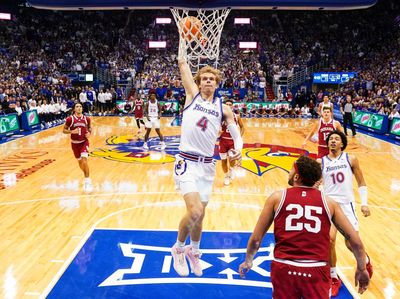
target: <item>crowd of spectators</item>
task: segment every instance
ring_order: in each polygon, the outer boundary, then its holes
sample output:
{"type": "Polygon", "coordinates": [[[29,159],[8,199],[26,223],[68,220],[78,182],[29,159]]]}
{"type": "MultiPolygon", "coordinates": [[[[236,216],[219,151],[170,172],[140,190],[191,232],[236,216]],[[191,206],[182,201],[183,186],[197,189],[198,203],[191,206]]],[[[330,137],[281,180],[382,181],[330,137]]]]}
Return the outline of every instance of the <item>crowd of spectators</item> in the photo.
{"type": "MultiPolygon", "coordinates": [[[[132,101],[144,89],[155,89],[163,91],[157,95],[164,100],[183,99],[170,91],[174,88],[182,88],[176,62],[178,36],[176,24],[159,25],[154,22],[156,16],[172,16],[169,11],[86,11],[68,12],[46,11],[25,7],[19,10],[13,21],[0,21],[0,113],[21,113],[28,109],[37,109],[45,127],[60,123],[75,100],[85,101],[85,112],[114,113],[118,99],[132,101]],[[116,80],[126,82],[125,86],[100,85],[94,88],[73,85],[66,74],[76,71],[95,72],[96,68],[106,70],[115,76],[116,80]],[[162,50],[147,49],[148,40],[167,40],[167,48],[162,50]],[[86,93],[86,99],[79,95],[86,93]]],[[[263,89],[275,79],[289,76],[298,70],[321,61],[327,62],[327,71],[358,71],[357,78],[335,90],[324,90],[336,104],[340,104],[347,93],[352,95],[354,105],[359,109],[394,116],[400,109],[400,29],[396,23],[396,14],[399,10],[399,4],[393,0],[380,2],[368,10],[330,12],[324,11],[297,12],[279,11],[232,11],[226,22],[220,45],[219,69],[223,72],[222,88],[232,88],[237,99],[237,89],[247,89],[243,102],[273,101],[290,102],[290,108],[282,113],[260,111],[257,115],[315,115],[315,108],[321,100],[320,92],[298,91],[293,94],[289,91],[280,91],[272,98],[260,98],[257,90],[263,89]],[[238,41],[258,41],[258,51],[246,52],[237,49],[238,41]],[[251,25],[233,25],[233,17],[251,16],[251,25]]]]}

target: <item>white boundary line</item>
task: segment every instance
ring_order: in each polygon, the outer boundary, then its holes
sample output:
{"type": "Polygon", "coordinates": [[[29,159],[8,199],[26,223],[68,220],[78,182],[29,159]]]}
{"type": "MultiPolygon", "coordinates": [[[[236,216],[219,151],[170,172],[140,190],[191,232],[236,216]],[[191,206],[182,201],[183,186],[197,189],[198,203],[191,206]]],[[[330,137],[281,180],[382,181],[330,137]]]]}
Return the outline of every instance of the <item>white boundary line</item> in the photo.
{"type": "MultiPolygon", "coordinates": [[[[90,194],[79,194],[75,195],[67,196],[68,199],[79,199],[88,200],[89,197],[91,200],[96,198],[94,197],[105,197],[119,195],[134,195],[132,196],[141,195],[148,195],[173,194],[180,195],[180,193],[175,191],[157,191],[153,192],[133,192],[112,193],[90,194]]],[[[14,205],[30,203],[34,203],[44,201],[49,201],[60,200],[66,197],[61,196],[57,196],[59,197],[39,198],[40,199],[22,200],[0,202],[0,206],[14,205]]],[[[226,192],[213,192],[212,195],[219,195],[242,196],[258,196],[267,198],[268,195],[263,193],[256,193],[226,192]]],[[[376,205],[369,205],[369,207],[386,210],[396,211],[400,211],[400,208],[396,208],[376,205]]],[[[249,205],[244,203],[231,203],[243,207],[253,208],[253,205],[249,205]]],[[[210,206],[218,204],[222,202],[214,202],[210,201],[210,206]]]]}
{"type": "MultiPolygon", "coordinates": [[[[175,191],[155,191],[153,192],[131,192],[111,193],[89,194],[80,194],[68,196],[61,196],[45,198],[34,199],[26,200],[12,201],[0,202],[0,206],[7,205],[14,205],[27,203],[31,203],[43,201],[48,201],[59,200],[64,198],[73,199],[80,198],[84,199],[96,197],[100,197],[120,195],[145,195],[176,194],[177,196],[181,196],[179,192],[175,191]]],[[[221,195],[244,196],[259,196],[267,198],[268,195],[263,193],[243,193],[233,192],[229,193],[223,192],[213,192],[212,195],[221,195]]]]}
{"type": "MultiPolygon", "coordinates": [[[[101,227],[97,227],[96,230],[112,230],[119,231],[117,230],[126,231],[133,231],[131,230],[140,231],[153,231],[156,229],[151,229],[147,228],[143,229],[144,228],[119,228],[101,227]]],[[[252,231],[244,230],[227,231],[225,230],[202,230],[202,232],[215,232],[230,233],[234,232],[241,233],[252,233],[252,231]]],[[[155,230],[162,232],[177,232],[177,229],[158,229],[158,228],[155,230]]],[[[273,233],[271,232],[266,232],[269,233],[273,233]]]]}

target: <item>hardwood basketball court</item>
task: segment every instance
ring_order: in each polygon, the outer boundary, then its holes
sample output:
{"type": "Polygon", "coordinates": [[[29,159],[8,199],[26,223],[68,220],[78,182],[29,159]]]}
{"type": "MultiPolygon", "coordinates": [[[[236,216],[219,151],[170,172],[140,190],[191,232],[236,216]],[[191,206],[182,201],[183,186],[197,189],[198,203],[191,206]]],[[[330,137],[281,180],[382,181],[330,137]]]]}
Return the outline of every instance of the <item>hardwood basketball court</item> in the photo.
{"type": "MultiPolygon", "coordinates": [[[[94,228],[176,230],[184,209],[184,203],[179,193],[175,191],[173,180],[173,154],[176,150],[177,138],[168,138],[179,135],[180,127],[171,126],[172,118],[163,118],[161,131],[167,138],[167,149],[165,153],[159,152],[155,141],[149,155],[142,154],[136,143],[136,128],[131,117],[94,117],[90,149],[93,155],[89,160],[90,172],[95,192],[86,195],[82,191],[83,176],[71,151],[69,136],[62,133],[62,125],[0,145],[0,167],[3,179],[0,191],[1,242],[0,247],[0,277],[3,286],[0,291],[3,298],[35,298],[46,296],[91,233],[94,228]]],[[[244,119],[246,131],[244,137],[246,145],[243,151],[243,167],[237,171],[237,177],[230,186],[224,186],[221,165],[218,161],[213,195],[206,213],[204,229],[210,231],[252,231],[267,196],[273,191],[287,186],[287,172],[301,151],[300,146],[315,120],[301,119],[244,119]]],[[[400,232],[399,202],[400,188],[400,147],[363,134],[359,132],[355,138],[349,137],[349,144],[346,151],[357,155],[367,183],[371,216],[365,219],[357,206],[361,235],[374,267],[374,274],[369,289],[361,298],[397,298],[400,293],[400,232]]],[[[340,236],[338,242],[338,265],[348,288],[354,287],[354,274],[355,260],[345,247],[340,236]]],[[[316,144],[308,143],[307,151],[316,152],[316,144]]]]}

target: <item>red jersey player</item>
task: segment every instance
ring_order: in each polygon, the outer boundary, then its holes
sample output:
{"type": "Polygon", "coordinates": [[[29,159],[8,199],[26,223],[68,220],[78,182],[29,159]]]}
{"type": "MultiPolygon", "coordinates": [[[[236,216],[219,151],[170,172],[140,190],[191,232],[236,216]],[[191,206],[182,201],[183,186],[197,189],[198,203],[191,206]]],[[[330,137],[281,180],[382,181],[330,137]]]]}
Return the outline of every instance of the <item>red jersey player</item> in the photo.
{"type": "Polygon", "coordinates": [[[305,298],[326,299],[330,298],[331,281],[329,264],[330,242],[329,233],[332,222],[351,244],[352,251],[357,261],[357,269],[355,275],[356,286],[359,285],[358,293],[362,293],[367,289],[369,282],[369,275],[366,269],[366,257],[364,247],[360,238],[338,204],[330,198],[325,196],[317,189],[312,187],[321,177],[321,168],[317,161],[302,155],[294,164],[289,174],[289,184],[294,187],[273,193],[267,200],[259,218],[253,233],[250,238],[247,247],[246,260],[240,265],[239,271],[242,278],[251,269],[253,259],[258,250],[264,236],[273,222],[276,244],[274,250],[274,259],[271,265],[271,280],[273,287],[273,299],[288,298],[305,298]]]}
{"type": "Polygon", "coordinates": [[[142,99],[138,97],[138,98],[135,99],[134,104],[134,114],[138,128],[138,134],[142,133],[141,132],[140,123],[145,124],[143,120],[143,114],[144,116],[143,109],[143,103],[144,105],[143,99],[142,99]]]}
{"type": "MultiPolygon", "coordinates": [[[[229,185],[234,176],[233,168],[234,166],[233,162],[229,158],[229,165],[228,162],[228,154],[229,150],[234,150],[234,143],[231,135],[228,129],[225,121],[223,121],[222,126],[222,131],[220,136],[219,147],[219,154],[221,159],[223,172],[224,172],[224,185],[229,185]]],[[[242,120],[238,114],[233,113],[236,124],[239,126],[240,130],[241,136],[243,136],[244,130],[244,126],[242,120]]],[[[233,104],[232,100],[227,99],[225,102],[226,105],[233,108],[233,104]]]]}
{"type": "Polygon", "coordinates": [[[89,175],[88,157],[89,153],[89,142],[88,138],[90,137],[92,129],[91,126],[91,119],[88,117],[82,114],[82,105],[79,103],[75,103],[72,108],[73,112],[74,112],[71,116],[67,117],[63,130],[63,134],[71,134],[71,146],[75,157],[78,161],[80,167],[84,174],[84,192],[92,192],[93,189],[89,175]]]}
{"type": "Polygon", "coordinates": [[[304,149],[308,140],[318,131],[318,158],[321,158],[326,155],[330,153],[326,143],[326,138],[330,132],[337,131],[343,132],[343,128],[339,122],[333,119],[332,114],[332,108],[327,106],[322,108],[322,116],[319,121],[315,124],[310,132],[307,136],[302,145],[303,150],[304,149]]]}

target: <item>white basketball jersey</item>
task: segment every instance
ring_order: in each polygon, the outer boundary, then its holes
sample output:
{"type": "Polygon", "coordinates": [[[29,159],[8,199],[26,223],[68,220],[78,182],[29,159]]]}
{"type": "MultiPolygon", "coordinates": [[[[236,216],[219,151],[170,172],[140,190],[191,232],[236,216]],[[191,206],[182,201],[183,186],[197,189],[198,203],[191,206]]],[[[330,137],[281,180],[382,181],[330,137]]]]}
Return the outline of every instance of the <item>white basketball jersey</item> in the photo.
{"type": "Polygon", "coordinates": [[[353,174],[347,153],[342,152],[342,154],[336,159],[331,159],[327,156],[322,157],[322,167],[323,185],[324,193],[339,203],[347,203],[354,202],[353,183],[353,174]]]}
{"type": "Polygon", "coordinates": [[[203,100],[199,92],[194,98],[191,104],[183,110],[183,114],[181,128],[181,136],[179,150],[188,153],[190,153],[206,157],[213,157],[215,145],[220,132],[223,114],[222,109],[222,102],[220,98],[215,97],[213,102],[203,100]]]}
{"type": "Polygon", "coordinates": [[[157,118],[158,116],[158,104],[157,99],[153,104],[150,100],[148,103],[148,116],[151,118],[157,118]]]}
{"type": "Polygon", "coordinates": [[[323,102],[322,103],[322,109],[326,107],[334,109],[333,108],[333,103],[329,102],[326,104],[323,102]]]}

